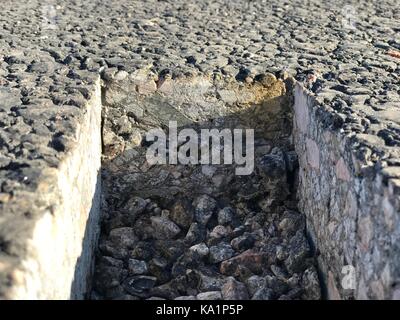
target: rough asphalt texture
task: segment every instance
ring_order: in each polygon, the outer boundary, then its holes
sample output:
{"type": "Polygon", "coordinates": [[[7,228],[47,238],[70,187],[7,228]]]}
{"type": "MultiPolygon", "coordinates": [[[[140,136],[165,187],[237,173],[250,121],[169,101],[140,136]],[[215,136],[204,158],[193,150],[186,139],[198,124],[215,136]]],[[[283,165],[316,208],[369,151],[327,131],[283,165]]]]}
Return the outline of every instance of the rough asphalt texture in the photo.
{"type": "Polygon", "coordinates": [[[158,73],[170,69],[173,77],[196,74],[235,75],[239,81],[249,75],[261,72],[287,72],[304,83],[323,105],[320,112],[326,114],[327,120],[345,135],[365,132],[369,152],[360,152],[360,156],[368,154],[369,160],[380,165],[400,165],[399,59],[394,52],[400,51],[400,11],[396,1],[354,1],[354,30],[346,23],[352,10],[345,8],[349,1],[292,1],[283,3],[279,1],[200,1],[28,1],[3,0],[0,4],[1,31],[0,36],[0,255],[14,259],[23,248],[23,239],[13,237],[13,232],[20,234],[24,230],[29,231],[29,220],[37,214],[35,200],[38,183],[44,176],[47,168],[56,167],[72,145],[74,134],[81,117],[86,111],[83,107],[92,94],[96,79],[108,68],[117,68],[128,72],[147,67],[158,73]],[[23,201],[4,210],[5,204],[18,195],[23,195],[23,201]]]}

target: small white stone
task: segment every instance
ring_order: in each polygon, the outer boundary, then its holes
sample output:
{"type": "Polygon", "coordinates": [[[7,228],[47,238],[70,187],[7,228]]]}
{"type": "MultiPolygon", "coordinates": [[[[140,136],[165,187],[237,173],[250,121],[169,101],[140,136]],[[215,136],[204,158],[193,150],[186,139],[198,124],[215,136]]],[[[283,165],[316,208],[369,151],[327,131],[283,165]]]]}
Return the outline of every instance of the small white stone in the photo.
{"type": "Polygon", "coordinates": [[[190,251],[195,252],[201,256],[202,257],[204,257],[208,255],[209,251],[209,249],[205,243],[202,243],[195,245],[189,248],[190,251]]]}
{"type": "Polygon", "coordinates": [[[114,79],[118,81],[121,81],[127,78],[128,77],[128,73],[126,71],[122,70],[120,71],[119,71],[115,74],[114,79]]]}
{"type": "Polygon", "coordinates": [[[147,273],[148,270],[146,262],[144,261],[133,259],[129,259],[128,264],[128,268],[131,274],[134,275],[139,275],[147,273]]]}

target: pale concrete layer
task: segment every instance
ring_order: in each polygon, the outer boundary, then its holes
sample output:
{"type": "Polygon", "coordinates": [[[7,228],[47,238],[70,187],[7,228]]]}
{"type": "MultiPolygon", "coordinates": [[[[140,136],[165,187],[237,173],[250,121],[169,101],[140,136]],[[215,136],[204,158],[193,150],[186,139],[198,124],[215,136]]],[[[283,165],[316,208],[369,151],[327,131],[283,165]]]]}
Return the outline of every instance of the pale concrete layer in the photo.
{"type": "Polygon", "coordinates": [[[0,257],[0,296],[6,299],[82,299],[90,288],[95,248],[99,232],[101,180],[100,175],[101,149],[101,102],[100,81],[97,81],[92,97],[87,103],[85,112],[76,128],[75,136],[72,140],[74,144],[65,154],[57,168],[44,168],[42,173],[38,178],[36,192],[32,193],[15,190],[13,196],[2,206],[3,214],[0,218],[2,239],[0,257]]]}

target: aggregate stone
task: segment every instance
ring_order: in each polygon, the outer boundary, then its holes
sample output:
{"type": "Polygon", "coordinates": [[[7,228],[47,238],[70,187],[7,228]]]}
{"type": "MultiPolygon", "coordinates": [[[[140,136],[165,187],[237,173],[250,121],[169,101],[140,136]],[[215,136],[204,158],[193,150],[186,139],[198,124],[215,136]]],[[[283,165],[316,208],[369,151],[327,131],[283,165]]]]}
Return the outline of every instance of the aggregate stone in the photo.
{"type": "Polygon", "coordinates": [[[188,269],[194,269],[198,268],[201,263],[201,258],[197,253],[192,251],[193,252],[188,252],[180,256],[173,265],[172,270],[172,274],[175,278],[176,277],[183,275],[187,272],[188,269]]]}
{"type": "Polygon", "coordinates": [[[252,300],[271,300],[274,298],[274,294],[272,290],[264,287],[257,290],[252,297],[252,300]]]}
{"type": "Polygon", "coordinates": [[[256,252],[251,249],[249,249],[238,255],[228,260],[223,261],[220,266],[220,270],[222,274],[229,275],[239,275],[241,266],[247,268],[256,274],[262,273],[263,268],[265,264],[268,264],[268,257],[264,253],[260,253],[256,252]]]}
{"type": "Polygon", "coordinates": [[[222,287],[225,282],[226,279],[222,275],[215,272],[215,271],[202,268],[203,269],[199,270],[195,271],[195,272],[199,279],[199,289],[202,291],[211,291],[218,290],[222,287]]]}
{"type": "Polygon", "coordinates": [[[321,299],[321,289],[317,286],[314,285],[319,282],[317,272],[315,268],[312,267],[305,270],[302,276],[302,287],[304,288],[304,292],[302,296],[302,299],[311,300],[317,300],[321,299]]]}
{"type": "Polygon", "coordinates": [[[190,204],[186,201],[179,201],[174,204],[174,205],[171,210],[170,217],[170,219],[176,223],[179,226],[183,228],[189,228],[193,220],[194,214],[193,209],[190,204]]]}
{"type": "Polygon", "coordinates": [[[270,154],[263,156],[260,160],[259,166],[260,172],[261,174],[273,179],[279,178],[285,175],[286,171],[286,165],[283,154],[280,152],[275,153],[277,154],[270,154]]]}
{"type": "Polygon", "coordinates": [[[198,294],[196,298],[198,299],[196,300],[222,300],[222,296],[220,291],[210,291],[208,292],[203,292],[198,294]]]}
{"type": "Polygon", "coordinates": [[[221,243],[217,245],[210,247],[209,251],[210,257],[210,262],[212,263],[216,263],[221,262],[228,259],[232,257],[234,253],[234,251],[230,245],[225,243],[221,243]]]}
{"type": "Polygon", "coordinates": [[[140,241],[136,243],[132,251],[131,250],[131,255],[133,258],[141,260],[142,259],[146,261],[150,260],[153,256],[153,253],[154,249],[150,243],[144,241],[140,241]]]}
{"type": "Polygon", "coordinates": [[[307,261],[306,259],[310,254],[310,248],[308,243],[305,237],[305,235],[300,232],[297,232],[296,235],[291,238],[289,247],[290,253],[289,251],[288,257],[285,261],[285,264],[288,271],[292,273],[303,271],[307,265],[307,261]]]}
{"type": "Polygon", "coordinates": [[[230,231],[230,229],[225,227],[221,225],[217,225],[217,226],[213,228],[209,235],[210,238],[215,240],[215,242],[219,242],[219,240],[220,240],[227,237],[229,235],[230,231]]]}
{"type": "Polygon", "coordinates": [[[128,262],[128,269],[131,275],[138,275],[147,273],[148,270],[146,262],[134,259],[129,259],[128,262]]]}
{"type": "Polygon", "coordinates": [[[246,280],[246,284],[249,294],[252,296],[260,289],[264,288],[266,281],[263,277],[257,275],[253,275],[246,280]]]}
{"type": "Polygon", "coordinates": [[[132,295],[141,296],[146,296],[148,295],[148,291],[154,287],[156,283],[157,279],[157,278],[149,276],[135,276],[133,277],[127,278],[124,282],[124,287],[127,292],[132,295]]]}
{"type": "Polygon", "coordinates": [[[165,239],[163,240],[157,240],[153,242],[150,242],[151,247],[155,250],[154,255],[158,255],[168,260],[169,261],[173,261],[175,260],[184,253],[186,248],[184,244],[181,239],[171,240],[172,239],[167,240],[165,239]]]}
{"type": "Polygon", "coordinates": [[[203,195],[195,200],[195,217],[196,221],[202,225],[206,225],[217,207],[217,202],[211,197],[207,195],[203,195]]]}
{"type": "Polygon", "coordinates": [[[290,211],[286,211],[283,216],[283,218],[280,222],[278,226],[278,230],[281,232],[284,237],[290,237],[294,236],[297,231],[298,230],[304,228],[305,224],[305,222],[304,217],[296,212],[290,211]]]}
{"type": "Polygon", "coordinates": [[[233,248],[238,251],[246,250],[251,248],[254,244],[256,239],[255,238],[252,234],[248,233],[243,234],[243,235],[233,239],[230,244],[231,244],[232,248],[233,248]]]}
{"type": "Polygon", "coordinates": [[[185,237],[185,241],[189,244],[197,243],[205,240],[205,232],[204,228],[197,223],[192,223],[190,226],[188,231],[185,237]]]}
{"type": "Polygon", "coordinates": [[[167,218],[161,217],[151,217],[151,221],[154,233],[154,237],[161,240],[165,239],[169,239],[173,238],[179,234],[181,230],[180,229],[177,225],[167,218]]]}
{"type": "Polygon", "coordinates": [[[246,286],[242,283],[236,280],[233,277],[229,277],[221,289],[222,296],[224,300],[247,300],[250,298],[249,297],[246,286]]]}
{"type": "Polygon", "coordinates": [[[233,208],[229,207],[225,207],[218,212],[218,223],[221,225],[226,225],[231,223],[234,217],[234,212],[233,208]]]}
{"type": "Polygon", "coordinates": [[[109,240],[114,244],[119,245],[125,248],[132,248],[136,243],[138,239],[137,238],[134,229],[129,227],[120,227],[122,228],[117,228],[110,231],[109,240]]]}
{"type": "Polygon", "coordinates": [[[151,295],[170,300],[176,299],[175,298],[180,295],[179,294],[176,289],[173,283],[169,282],[159,286],[155,287],[151,289],[151,295]]]}
{"type": "Polygon", "coordinates": [[[128,200],[124,207],[124,211],[132,217],[136,217],[142,213],[143,213],[145,209],[147,204],[145,200],[139,197],[133,197],[128,200]]]}
{"type": "Polygon", "coordinates": [[[182,301],[191,300],[196,300],[196,297],[194,296],[180,296],[178,297],[177,297],[173,300],[184,300],[182,301]]]}
{"type": "Polygon", "coordinates": [[[209,253],[209,249],[206,244],[202,243],[195,245],[189,248],[189,249],[197,254],[201,257],[206,257],[209,253]]]}
{"type": "Polygon", "coordinates": [[[151,275],[156,277],[160,283],[165,283],[171,280],[172,277],[170,267],[169,269],[169,264],[167,260],[163,258],[152,258],[148,263],[148,268],[149,272],[151,275]]]}
{"type": "Polygon", "coordinates": [[[109,241],[105,241],[103,242],[101,241],[99,245],[99,250],[100,248],[101,253],[107,256],[110,256],[116,259],[120,259],[122,260],[126,258],[129,254],[129,251],[126,249],[122,247],[118,247],[118,248],[112,245],[109,241]]]}

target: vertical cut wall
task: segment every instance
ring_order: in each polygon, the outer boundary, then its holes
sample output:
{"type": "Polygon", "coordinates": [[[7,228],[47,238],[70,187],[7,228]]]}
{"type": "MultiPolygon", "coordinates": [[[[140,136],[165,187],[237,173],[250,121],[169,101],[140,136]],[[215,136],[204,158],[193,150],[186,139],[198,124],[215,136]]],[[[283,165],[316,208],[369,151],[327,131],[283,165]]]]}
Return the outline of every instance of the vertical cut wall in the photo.
{"type": "Polygon", "coordinates": [[[307,226],[309,234],[319,252],[319,264],[326,287],[326,292],[329,299],[355,298],[360,299],[391,299],[400,297],[399,281],[400,277],[400,223],[399,219],[400,197],[400,170],[397,166],[382,168],[371,163],[365,164],[355,154],[373,138],[375,147],[379,148],[378,137],[362,134],[347,136],[332,128],[332,114],[325,110],[297,84],[295,90],[294,121],[294,136],[296,151],[299,157],[300,171],[300,184],[299,188],[300,208],[307,217],[307,226]],[[355,271],[355,289],[347,289],[347,285],[342,286],[342,281],[346,281],[345,275],[349,273],[349,269],[343,269],[344,266],[353,266],[355,271]]]}
{"type": "MultiPolygon", "coordinates": [[[[20,239],[19,250],[18,254],[0,255],[0,270],[1,274],[0,289],[0,297],[8,299],[82,299],[89,289],[94,250],[98,236],[100,209],[101,122],[101,100],[100,85],[98,80],[93,96],[86,106],[86,111],[79,123],[71,150],[64,155],[64,159],[57,168],[45,169],[34,195],[38,203],[43,203],[42,208],[34,208],[37,212],[32,219],[20,222],[15,220],[1,221],[3,229],[8,231],[7,237],[11,239],[20,239]]],[[[11,207],[15,201],[30,201],[15,195],[15,199],[6,204],[11,207]]],[[[11,211],[5,207],[5,211],[11,211]]],[[[35,203],[31,202],[32,208],[35,203]]]]}

